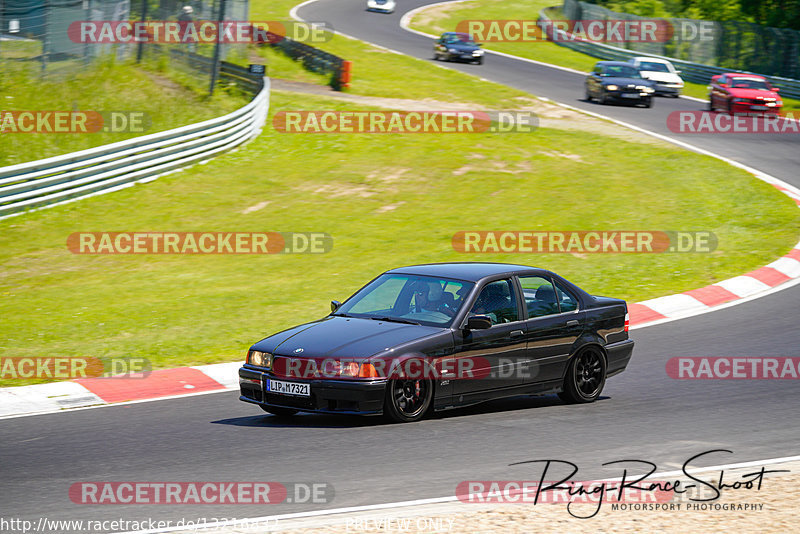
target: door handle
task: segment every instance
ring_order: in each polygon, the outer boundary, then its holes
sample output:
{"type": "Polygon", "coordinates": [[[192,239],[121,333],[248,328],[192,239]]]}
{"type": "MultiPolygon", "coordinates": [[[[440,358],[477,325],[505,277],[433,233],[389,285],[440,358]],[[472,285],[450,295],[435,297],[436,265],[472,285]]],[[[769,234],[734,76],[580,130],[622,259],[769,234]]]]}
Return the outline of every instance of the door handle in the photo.
{"type": "Polygon", "coordinates": [[[572,327],[577,326],[580,324],[579,321],[575,320],[568,320],[566,324],[567,327],[572,327]]]}
{"type": "Polygon", "coordinates": [[[510,332],[510,336],[513,337],[517,337],[523,335],[524,332],[521,330],[514,330],[510,332]]]}

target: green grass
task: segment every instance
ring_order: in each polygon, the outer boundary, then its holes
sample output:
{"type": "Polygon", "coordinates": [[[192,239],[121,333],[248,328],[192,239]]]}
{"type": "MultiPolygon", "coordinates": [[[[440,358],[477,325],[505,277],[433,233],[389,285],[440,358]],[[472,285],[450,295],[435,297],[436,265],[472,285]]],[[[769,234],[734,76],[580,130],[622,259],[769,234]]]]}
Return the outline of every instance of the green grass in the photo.
{"type": "MultiPolygon", "coordinates": [[[[458,260],[508,261],[541,266],[557,271],[592,293],[616,296],[635,301],[703,286],[758,267],[789,251],[800,231],[797,206],[772,187],[715,159],[660,145],[632,143],[583,132],[541,129],[529,134],[430,134],[380,135],[281,134],[270,128],[245,148],[145,185],[0,221],[0,352],[5,356],[61,355],[107,357],[132,356],[149,358],[155,368],[238,360],[252,342],[280,329],[326,315],[330,299],[343,299],[382,270],[406,264],[458,260]],[[595,255],[545,254],[463,254],[452,251],[451,238],[456,231],[472,229],[519,230],[711,230],[719,236],[719,249],[711,254],[595,255]],[[334,249],[325,255],[152,255],[74,255],[66,249],[67,235],[81,231],[316,231],[333,235],[334,249]],[[583,162],[557,156],[557,152],[579,155],[583,162]],[[258,211],[242,212],[263,201],[270,203],[258,211]]],[[[315,96],[274,92],[270,112],[301,109],[364,109],[351,104],[315,96]]],[[[18,385],[8,379],[0,385],[18,385]]]]}
{"type": "MultiPolygon", "coordinates": [[[[446,31],[454,31],[459,22],[465,20],[538,20],[540,10],[558,4],[558,0],[474,0],[469,2],[447,6],[442,12],[434,11],[425,11],[418,13],[411,23],[412,28],[436,35],[446,31]]],[[[599,59],[567,48],[548,41],[549,42],[515,42],[485,43],[484,48],[578,70],[587,73],[599,59]]],[[[706,100],[708,96],[707,85],[687,82],[682,94],[706,100]]],[[[784,98],[784,111],[800,111],[800,100],[784,98]]],[[[559,9],[550,17],[554,20],[561,16],[559,9]]]]}
{"type": "MultiPolygon", "coordinates": [[[[156,72],[143,69],[131,63],[118,64],[101,60],[63,79],[48,76],[42,79],[25,68],[17,68],[0,62],[0,68],[8,67],[0,78],[0,110],[91,111],[106,111],[119,110],[144,112],[150,117],[151,127],[146,134],[186,125],[222,115],[243,106],[250,98],[231,96],[220,90],[210,99],[203,90],[193,90],[186,84],[176,82],[156,72]]],[[[142,135],[141,133],[113,133],[100,131],[96,133],[0,133],[0,167],[90,148],[142,135]]]]}

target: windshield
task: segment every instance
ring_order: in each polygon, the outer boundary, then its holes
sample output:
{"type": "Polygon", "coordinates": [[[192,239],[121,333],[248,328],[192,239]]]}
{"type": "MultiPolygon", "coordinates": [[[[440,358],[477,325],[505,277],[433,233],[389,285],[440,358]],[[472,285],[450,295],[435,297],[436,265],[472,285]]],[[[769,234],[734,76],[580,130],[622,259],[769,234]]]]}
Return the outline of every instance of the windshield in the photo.
{"type": "Polygon", "coordinates": [[[448,326],[460,308],[475,283],[470,282],[424,276],[397,274],[383,274],[363,288],[344,303],[333,315],[341,315],[368,318],[379,318],[432,326],[448,326]]]}
{"type": "Polygon", "coordinates": [[[605,67],[602,75],[609,77],[632,78],[641,78],[641,76],[638,69],[632,66],[616,65],[610,65],[605,67]]]}
{"type": "Polygon", "coordinates": [[[644,71],[669,73],[670,71],[667,65],[663,63],[653,62],[640,62],[640,70],[644,71]]]}
{"type": "Polygon", "coordinates": [[[474,40],[473,40],[466,34],[454,34],[445,36],[444,41],[447,44],[459,44],[466,45],[477,46],[474,40]]]}
{"type": "Polygon", "coordinates": [[[733,78],[731,82],[731,87],[736,88],[744,88],[762,90],[771,90],[768,84],[763,80],[756,79],[752,78],[733,78]]]}

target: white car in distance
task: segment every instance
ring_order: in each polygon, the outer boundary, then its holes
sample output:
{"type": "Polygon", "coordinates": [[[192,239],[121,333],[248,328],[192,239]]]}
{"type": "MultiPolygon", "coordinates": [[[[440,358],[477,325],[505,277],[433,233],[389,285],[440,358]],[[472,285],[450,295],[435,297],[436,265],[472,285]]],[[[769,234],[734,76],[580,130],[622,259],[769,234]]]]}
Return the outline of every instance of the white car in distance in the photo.
{"type": "Polygon", "coordinates": [[[655,90],[657,95],[666,95],[678,97],[684,86],[684,82],[679,75],[681,71],[676,70],[669,60],[650,57],[634,57],[628,61],[638,68],[643,78],[651,80],[656,83],[655,90]]]}
{"type": "Polygon", "coordinates": [[[395,0],[368,0],[366,11],[389,13],[393,13],[395,9],[396,5],[395,0]]]}

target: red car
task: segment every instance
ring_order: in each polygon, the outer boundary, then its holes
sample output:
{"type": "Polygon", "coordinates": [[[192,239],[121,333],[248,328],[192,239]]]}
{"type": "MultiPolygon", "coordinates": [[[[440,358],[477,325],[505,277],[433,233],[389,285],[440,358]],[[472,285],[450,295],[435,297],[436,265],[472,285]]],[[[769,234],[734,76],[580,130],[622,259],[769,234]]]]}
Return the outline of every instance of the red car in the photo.
{"type": "Polygon", "coordinates": [[[725,73],[711,77],[709,88],[709,110],[713,111],[718,109],[733,114],[745,113],[772,114],[778,114],[782,105],[782,101],[778,94],[778,89],[772,87],[764,77],[758,75],[734,73],[725,73]]]}

